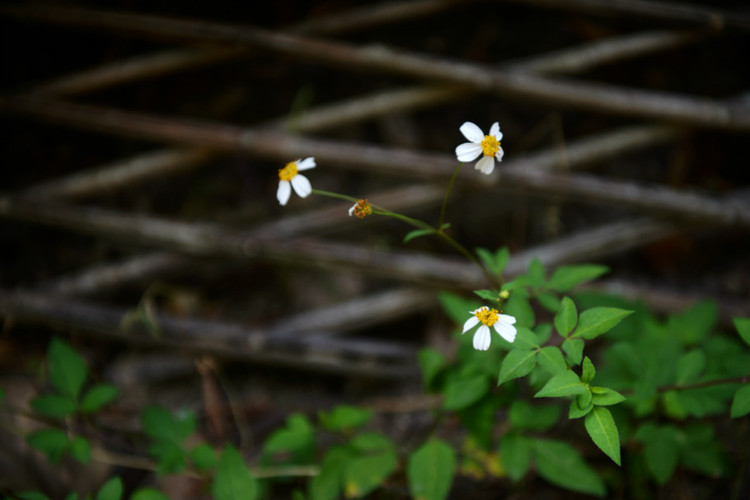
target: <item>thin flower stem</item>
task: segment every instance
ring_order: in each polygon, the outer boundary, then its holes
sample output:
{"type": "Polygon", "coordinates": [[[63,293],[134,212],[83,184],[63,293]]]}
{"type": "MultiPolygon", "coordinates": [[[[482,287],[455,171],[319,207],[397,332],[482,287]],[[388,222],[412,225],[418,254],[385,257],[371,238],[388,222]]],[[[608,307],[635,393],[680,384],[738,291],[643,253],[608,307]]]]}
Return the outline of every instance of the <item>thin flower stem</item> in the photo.
{"type": "Polygon", "coordinates": [[[316,189],[312,189],[312,194],[316,194],[342,200],[357,202],[359,200],[358,198],[333,192],[322,190],[316,189]]]}
{"type": "Polygon", "coordinates": [[[438,230],[442,233],[445,220],[445,216],[447,207],[447,203],[453,186],[456,178],[463,164],[460,162],[454,170],[445,193],[441,208],[438,226],[438,230]]]}

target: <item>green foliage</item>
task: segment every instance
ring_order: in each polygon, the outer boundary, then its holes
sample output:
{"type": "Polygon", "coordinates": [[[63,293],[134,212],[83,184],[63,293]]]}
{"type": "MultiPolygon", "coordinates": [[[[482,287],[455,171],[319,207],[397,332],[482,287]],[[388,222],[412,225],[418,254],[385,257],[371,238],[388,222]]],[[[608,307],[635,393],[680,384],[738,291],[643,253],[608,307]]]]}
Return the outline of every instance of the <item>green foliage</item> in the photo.
{"type": "Polygon", "coordinates": [[[578,285],[597,278],[609,272],[609,267],[601,265],[582,264],[584,265],[561,266],[557,268],[547,283],[547,287],[552,290],[559,292],[566,292],[578,285]]]}
{"type": "Polygon", "coordinates": [[[445,396],[443,406],[446,410],[459,410],[467,407],[476,402],[488,392],[489,388],[489,383],[487,379],[484,375],[477,375],[469,378],[455,380],[449,383],[445,389],[445,396]]]}
{"type": "Polygon", "coordinates": [[[138,490],[137,490],[131,495],[130,500],[170,500],[164,494],[152,488],[143,488],[138,490]]]}
{"type": "Polygon", "coordinates": [[[501,440],[500,449],[500,453],[506,473],[512,480],[517,481],[523,477],[531,466],[533,455],[533,440],[521,434],[511,432],[505,434],[501,440]]]}
{"type": "Polygon", "coordinates": [[[216,471],[211,488],[211,491],[215,500],[255,500],[259,498],[259,491],[257,482],[252,475],[240,453],[231,445],[227,445],[224,450],[216,466],[216,471]]]}
{"type": "Polygon", "coordinates": [[[64,452],[69,449],[70,443],[66,433],[59,429],[44,429],[34,432],[26,436],[26,440],[29,445],[45,454],[48,460],[53,463],[57,463],[61,458],[64,452]]]}
{"type": "Polygon", "coordinates": [[[114,477],[106,482],[99,490],[95,496],[95,500],[119,500],[122,498],[123,490],[123,485],[121,479],[118,477],[114,477]]]}
{"type": "Polygon", "coordinates": [[[563,297],[559,310],[555,316],[554,321],[555,328],[561,336],[567,338],[568,334],[574,329],[578,321],[578,313],[574,302],[568,297],[563,297]]]}
{"type": "Polygon", "coordinates": [[[531,372],[537,366],[537,352],[532,350],[523,350],[520,349],[509,352],[503,361],[501,367],[498,380],[498,386],[510,380],[524,376],[531,372]]]}
{"type": "Polygon", "coordinates": [[[738,333],[743,340],[747,346],[750,346],[750,318],[740,318],[738,317],[733,320],[738,333]]]}
{"type": "Polygon", "coordinates": [[[144,409],[141,416],[141,420],[144,431],[153,442],[149,447],[149,453],[158,461],[158,472],[163,473],[178,473],[185,469],[187,453],[184,447],[184,441],[196,431],[196,419],[192,412],[186,411],[175,414],[160,406],[153,405],[144,409]]]}
{"type": "Polygon", "coordinates": [[[738,418],[747,415],[750,411],[750,383],[743,386],[734,394],[731,406],[730,414],[732,418],[738,418]]]}
{"type": "Polygon", "coordinates": [[[62,419],[72,415],[76,410],[76,403],[67,396],[56,394],[48,394],[35,397],[30,404],[34,410],[45,416],[62,419]]]}
{"type": "Polygon", "coordinates": [[[433,349],[426,348],[419,351],[418,356],[418,361],[423,377],[423,384],[426,389],[430,388],[434,380],[443,368],[448,364],[445,356],[433,349]]]}
{"type": "Polygon", "coordinates": [[[588,309],[582,312],[578,320],[578,326],[572,336],[587,339],[592,339],[612,329],[626,317],[631,314],[633,311],[616,308],[604,307],[595,307],[597,308],[588,309]]]}
{"type": "Polygon", "coordinates": [[[315,450],[314,429],[311,423],[303,414],[293,414],[287,417],[286,426],[273,432],[264,443],[263,452],[266,457],[274,457],[273,463],[283,463],[306,464],[312,462],[315,450]]]}
{"type": "Polygon", "coordinates": [[[408,460],[407,471],[409,490],[413,498],[421,500],[444,500],[449,494],[456,468],[456,453],[450,445],[438,439],[433,438],[411,453],[408,460]]]}
{"type": "Polygon", "coordinates": [[[536,393],[534,397],[560,397],[580,394],[587,392],[587,388],[581,381],[578,375],[573,372],[568,370],[560,373],[552,377],[544,386],[541,390],[536,393]]]}
{"type": "Polygon", "coordinates": [[[65,342],[57,338],[53,338],[48,349],[48,361],[49,365],[50,379],[53,385],[63,396],[67,396],[70,400],[76,401],[86,378],[86,365],[81,356],[69,345],[65,342]]]}
{"type": "Polygon", "coordinates": [[[86,413],[90,413],[98,411],[104,406],[114,400],[118,394],[118,389],[114,386],[107,384],[100,384],[92,387],[85,395],[80,406],[80,411],[86,413]]]}
{"type": "Polygon", "coordinates": [[[323,426],[330,431],[350,431],[366,424],[372,419],[372,412],[367,410],[347,405],[341,405],[336,407],[330,412],[320,412],[319,417],[320,421],[323,426]]]}
{"type": "Polygon", "coordinates": [[[216,452],[206,443],[201,443],[192,448],[189,453],[189,459],[198,471],[208,471],[214,468],[217,462],[216,452]]]}
{"type": "Polygon", "coordinates": [[[572,490],[604,497],[606,490],[603,482],[595,471],[585,463],[577,450],[566,443],[543,439],[534,439],[532,443],[535,460],[539,474],[553,484],[572,490]]]}
{"type": "Polygon", "coordinates": [[[618,465],[621,465],[620,456],[620,443],[618,430],[610,411],[603,407],[598,406],[593,408],[591,412],[586,415],[585,422],[585,427],[589,435],[595,444],[618,465]]]}
{"type": "Polygon", "coordinates": [[[493,253],[484,248],[477,248],[476,252],[483,264],[490,272],[496,276],[501,277],[505,267],[510,257],[510,253],[507,247],[502,247],[497,252],[493,253]]]}

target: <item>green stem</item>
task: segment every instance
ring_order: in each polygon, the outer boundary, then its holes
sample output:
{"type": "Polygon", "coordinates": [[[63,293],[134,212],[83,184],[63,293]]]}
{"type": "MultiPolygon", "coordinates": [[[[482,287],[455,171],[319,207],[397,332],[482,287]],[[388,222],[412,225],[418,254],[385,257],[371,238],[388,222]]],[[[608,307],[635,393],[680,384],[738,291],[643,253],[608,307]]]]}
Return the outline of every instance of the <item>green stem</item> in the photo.
{"type": "Polygon", "coordinates": [[[312,189],[312,194],[316,194],[333,198],[338,199],[355,202],[355,203],[359,201],[359,199],[354,197],[324,190],[312,189]]]}
{"type": "Polygon", "coordinates": [[[440,232],[444,231],[443,230],[443,225],[444,225],[448,199],[450,194],[456,178],[463,164],[459,162],[458,166],[454,170],[449,182],[442,204],[440,214],[438,226],[440,232]]]}

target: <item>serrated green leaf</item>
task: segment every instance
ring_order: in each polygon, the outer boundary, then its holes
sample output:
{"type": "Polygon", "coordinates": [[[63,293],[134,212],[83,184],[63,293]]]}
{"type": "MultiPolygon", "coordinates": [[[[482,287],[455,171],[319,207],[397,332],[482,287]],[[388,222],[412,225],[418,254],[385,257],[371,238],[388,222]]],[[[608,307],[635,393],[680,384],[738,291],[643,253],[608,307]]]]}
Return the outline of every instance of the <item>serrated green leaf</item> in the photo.
{"type": "Polygon", "coordinates": [[[609,410],[603,407],[596,407],[585,417],[585,427],[593,442],[608,456],[618,465],[621,465],[620,452],[620,443],[618,430],[613,418],[609,410]]]}
{"type": "Polygon", "coordinates": [[[211,490],[215,500],[255,500],[259,497],[259,492],[256,480],[250,472],[243,458],[237,450],[230,445],[227,445],[224,450],[217,464],[216,470],[211,490]]]}
{"type": "Polygon", "coordinates": [[[548,405],[540,406],[533,406],[519,400],[514,402],[509,409],[508,417],[514,429],[542,432],[552,427],[558,420],[560,413],[560,407],[548,405]]]}
{"type": "Polygon", "coordinates": [[[101,487],[96,495],[95,500],[120,500],[122,496],[123,490],[123,485],[121,479],[118,477],[114,477],[109,480],[101,487]]]}
{"type": "Polygon", "coordinates": [[[536,393],[534,397],[561,397],[580,394],[588,391],[587,387],[582,384],[577,374],[568,370],[552,377],[541,390],[536,393]]]}
{"type": "Polygon", "coordinates": [[[169,498],[158,490],[151,488],[141,488],[133,493],[130,498],[130,500],[169,500],[169,498]]]}
{"type": "Polygon", "coordinates": [[[560,300],[555,294],[547,292],[542,292],[537,295],[536,298],[540,305],[546,309],[550,311],[555,313],[559,311],[561,304],[560,300]]]}
{"type": "Polygon", "coordinates": [[[85,413],[94,412],[98,410],[115,399],[118,394],[118,390],[115,386],[107,384],[98,384],[91,388],[85,395],[80,405],[80,411],[85,413]]]}
{"type": "Polygon", "coordinates": [[[537,351],[513,350],[508,353],[502,362],[498,380],[498,385],[510,380],[524,376],[531,372],[537,364],[537,351]]]}
{"type": "Polygon", "coordinates": [[[540,347],[539,341],[535,333],[530,329],[523,327],[518,327],[516,337],[512,345],[514,349],[525,350],[534,350],[540,347]]]}
{"type": "Polygon", "coordinates": [[[43,429],[33,432],[26,436],[26,440],[29,445],[45,454],[51,463],[57,463],[68,448],[69,442],[66,433],[59,429],[43,429]]]}
{"type": "Polygon", "coordinates": [[[582,370],[581,381],[585,384],[589,384],[593,379],[595,377],[596,371],[594,366],[590,359],[586,356],[583,360],[582,366],[582,370]]]}
{"type": "Polygon", "coordinates": [[[36,411],[45,416],[61,419],[73,414],[76,408],[76,404],[67,396],[56,394],[48,394],[35,397],[30,403],[32,408],[36,411]]]}
{"type": "Polygon", "coordinates": [[[586,339],[592,339],[612,329],[626,317],[633,313],[633,311],[610,307],[595,307],[584,311],[579,315],[578,325],[572,337],[578,337],[586,339]]]}
{"type": "Polygon", "coordinates": [[[559,311],[557,313],[554,318],[554,322],[555,328],[561,336],[566,337],[575,327],[578,320],[577,309],[573,300],[566,296],[562,299],[559,311]]]}
{"type": "Polygon", "coordinates": [[[328,431],[338,431],[351,430],[362,426],[368,423],[372,417],[372,412],[365,409],[347,405],[339,405],[329,412],[320,412],[319,417],[321,423],[328,431]]]}
{"type": "Polygon", "coordinates": [[[456,456],[452,446],[438,439],[433,438],[413,452],[409,457],[407,467],[407,475],[410,492],[413,498],[420,500],[444,500],[449,494],[455,473],[456,463],[456,456]]]}
{"type": "Polygon", "coordinates": [[[416,229],[411,231],[405,235],[402,242],[405,244],[414,239],[420,237],[436,233],[435,229],[416,229]]]}
{"type": "Polygon", "coordinates": [[[583,356],[584,340],[577,338],[573,338],[564,340],[561,346],[567,357],[569,361],[572,365],[577,365],[581,364],[583,356]]]}
{"type": "Polygon", "coordinates": [[[566,443],[550,440],[534,439],[533,444],[538,471],[540,475],[552,484],[571,490],[604,497],[606,490],[603,482],[596,472],[585,463],[576,449],[566,443]]]}
{"type": "Polygon", "coordinates": [[[685,354],[678,360],[676,368],[677,378],[676,380],[677,384],[684,384],[694,382],[701,374],[705,368],[706,364],[706,356],[703,350],[699,349],[695,349],[685,354]]]}
{"type": "Polygon", "coordinates": [[[750,318],[744,318],[738,317],[733,319],[734,324],[740,336],[745,343],[750,347],[750,318]]]}
{"type": "Polygon", "coordinates": [[[591,387],[593,403],[598,406],[609,406],[617,404],[627,399],[623,395],[612,389],[603,387],[591,387]]]}
{"type": "Polygon", "coordinates": [[[205,443],[201,443],[191,449],[188,455],[194,466],[200,471],[209,471],[216,465],[217,461],[216,454],[212,447],[205,443]]]}
{"type": "Polygon", "coordinates": [[[62,340],[57,338],[53,338],[48,349],[48,359],[51,382],[60,393],[68,397],[72,400],[76,401],[86,378],[86,366],[82,357],[68,344],[62,340]]]}
{"type": "Polygon", "coordinates": [[[540,350],[537,359],[540,366],[541,366],[551,374],[555,375],[567,370],[568,366],[564,359],[559,347],[553,346],[546,346],[540,350]]]}
{"type": "Polygon", "coordinates": [[[418,363],[422,372],[423,384],[424,388],[429,388],[435,378],[446,365],[447,367],[447,360],[443,354],[431,348],[424,348],[419,351],[418,356],[418,363]]]}
{"type": "Polygon", "coordinates": [[[454,411],[459,410],[467,407],[474,403],[484,396],[489,391],[489,383],[486,376],[482,375],[477,375],[471,378],[454,380],[448,384],[445,390],[443,406],[445,410],[454,411]]]}
{"type": "Polygon", "coordinates": [[[87,465],[90,461],[90,446],[89,441],[79,435],[70,441],[69,452],[71,456],[80,462],[87,465]]]}
{"type": "Polygon", "coordinates": [[[311,500],[336,500],[338,497],[343,485],[344,472],[351,457],[350,452],[346,449],[342,447],[332,447],[326,454],[321,464],[320,471],[310,482],[308,491],[311,500]]]}
{"type": "Polygon", "coordinates": [[[485,300],[492,302],[497,302],[499,297],[498,292],[496,291],[485,289],[480,290],[473,290],[474,294],[485,300]]]}
{"type": "Polygon", "coordinates": [[[565,292],[582,283],[598,278],[609,271],[608,266],[584,264],[584,265],[561,266],[557,268],[548,282],[546,287],[559,292],[565,292]]]}
{"type": "Polygon", "coordinates": [[[533,453],[532,442],[528,437],[515,433],[506,433],[502,438],[500,446],[500,454],[504,469],[509,477],[514,481],[520,480],[526,473],[530,466],[533,453]]]}
{"type": "Polygon", "coordinates": [[[750,384],[746,384],[738,389],[734,395],[731,407],[730,414],[732,418],[738,418],[750,413],[750,384]]]}
{"type": "Polygon", "coordinates": [[[377,454],[353,458],[349,461],[344,472],[344,490],[346,498],[357,498],[365,496],[383,483],[395,469],[397,464],[397,459],[394,452],[385,452],[377,454]]]}

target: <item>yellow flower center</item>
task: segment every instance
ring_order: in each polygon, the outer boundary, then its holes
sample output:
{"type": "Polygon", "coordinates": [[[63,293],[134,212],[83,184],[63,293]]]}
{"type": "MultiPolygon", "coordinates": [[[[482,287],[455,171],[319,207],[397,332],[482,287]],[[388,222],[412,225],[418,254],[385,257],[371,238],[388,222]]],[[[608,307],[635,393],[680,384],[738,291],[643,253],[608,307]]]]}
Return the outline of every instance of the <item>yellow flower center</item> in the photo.
{"type": "Polygon", "coordinates": [[[297,161],[293,161],[288,163],[287,163],[283,169],[279,169],[279,179],[283,181],[289,181],[293,178],[298,174],[297,161]]]}
{"type": "Polygon", "coordinates": [[[486,135],[481,144],[482,149],[485,156],[494,157],[498,151],[500,147],[500,142],[494,136],[490,135],[486,135]]]}
{"type": "Polygon", "coordinates": [[[480,320],[480,322],[487,326],[491,326],[495,324],[498,320],[498,311],[495,309],[490,309],[486,306],[481,308],[474,313],[476,317],[480,320]]]}
{"type": "Polygon", "coordinates": [[[360,199],[356,204],[353,212],[355,216],[359,218],[363,218],[367,216],[372,214],[372,208],[367,199],[360,199]]]}

